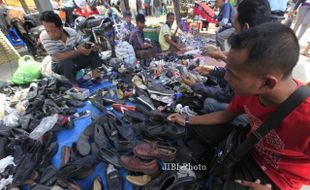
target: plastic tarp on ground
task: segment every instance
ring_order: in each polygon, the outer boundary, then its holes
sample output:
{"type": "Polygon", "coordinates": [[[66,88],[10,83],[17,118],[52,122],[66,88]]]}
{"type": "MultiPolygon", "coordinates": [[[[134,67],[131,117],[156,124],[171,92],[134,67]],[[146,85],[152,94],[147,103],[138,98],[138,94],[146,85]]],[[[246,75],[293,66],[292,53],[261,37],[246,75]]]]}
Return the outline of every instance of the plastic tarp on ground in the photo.
{"type": "Polygon", "coordinates": [[[202,2],[196,2],[195,5],[193,12],[194,15],[196,15],[200,16],[206,20],[207,21],[211,23],[217,23],[217,22],[215,18],[215,13],[213,9],[206,4],[202,2]]]}
{"type": "MultiPolygon", "coordinates": [[[[58,151],[52,159],[52,163],[55,168],[59,169],[61,162],[61,150],[63,146],[72,146],[72,143],[77,142],[81,133],[83,132],[85,128],[91,124],[91,116],[81,119],[76,120],[72,129],[60,131],[57,135],[58,151]]],[[[93,182],[97,176],[101,177],[104,189],[108,189],[107,187],[107,183],[105,179],[105,165],[102,161],[96,168],[92,174],[86,178],[82,180],[75,180],[80,185],[83,190],[90,190],[93,182]]],[[[78,109],[78,113],[85,110],[90,110],[92,114],[99,116],[102,114],[98,109],[93,106],[90,102],[86,101],[85,106],[78,109]]],[[[124,189],[128,190],[132,190],[133,186],[128,182],[127,182],[125,178],[128,172],[124,169],[120,169],[119,171],[123,184],[124,189]]],[[[104,82],[99,85],[98,84],[89,87],[90,92],[93,93],[98,89],[106,89],[111,87],[113,85],[109,82],[104,82]]]]}

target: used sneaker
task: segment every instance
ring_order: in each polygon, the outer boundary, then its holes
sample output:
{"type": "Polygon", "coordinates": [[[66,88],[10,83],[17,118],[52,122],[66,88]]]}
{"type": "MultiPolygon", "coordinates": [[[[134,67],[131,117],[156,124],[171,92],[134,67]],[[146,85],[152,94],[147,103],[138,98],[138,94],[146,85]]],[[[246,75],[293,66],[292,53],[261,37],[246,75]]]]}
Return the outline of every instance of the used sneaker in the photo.
{"type": "Polygon", "coordinates": [[[150,98],[144,95],[141,95],[137,97],[138,100],[152,110],[155,110],[156,109],[154,105],[150,99],[150,98]]]}
{"type": "Polygon", "coordinates": [[[141,89],[146,90],[147,88],[147,86],[143,84],[142,80],[139,76],[135,75],[132,79],[132,83],[137,87],[141,89]]]}
{"type": "Polygon", "coordinates": [[[173,97],[171,96],[160,96],[155,94],[151,94],[151,96],[150,97],[155,100],[162,102],[166,104],[172,104],[173,102],[173,97]]]}
{"type": "Polygon", "coordinates": [[[148,90],[147,91],[152,94],[157,94],[161,95],[168,96],[174,95],[174,91],[173,90],[169,90],[167,89],[161,84],[152,83],[148,88],[148,90]]]}

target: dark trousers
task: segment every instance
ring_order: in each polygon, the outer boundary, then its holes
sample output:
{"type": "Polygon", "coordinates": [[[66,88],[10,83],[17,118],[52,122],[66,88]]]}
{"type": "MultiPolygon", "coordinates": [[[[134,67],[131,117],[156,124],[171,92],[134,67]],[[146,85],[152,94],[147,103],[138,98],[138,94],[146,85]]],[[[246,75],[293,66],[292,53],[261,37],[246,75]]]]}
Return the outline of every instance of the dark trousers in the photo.
{"type": "Polygon", "coordinates": [[[150,60],[154,58],[156,54],[157,53],[153,50],[155,49],[149,48],[147,49],[136,50],[136,57],[139,59],[143,59],[150,60]]]}
{"type": "Polygon", "coordinates": [[[93,51],[87,56],[83,55],[70,59],[68,59],[60,61],[53,63],[52,70],[56,73],[65,76],[72,84],[76,84],[76,77],[75,79],[76,72],[82,69],[89,67],[93,70],[101,66],[103,62],[98,53],[93,51]]]}
{"type": "MultiPolygon", "coordinates": [[[[249,154],[233,167],[233,168],[223,180],[219,181],[212,186],[207,189],[214,190],[248,190],[248,188],[235,183],[235,179],[251,181],[253,182],[257,179],[261,180],[262,184],[271,184],[274,189],[279,189],[272,181],[262,170],[254,160],[250,154],[249,154]]],[[[208,126],[188,126],[189,138],[198,141],[205,147],[208,149],[206,156],[213,156],[214,151],[213,151],[216,146],[226,138],[228,134],[233,130],[233,126],[229,124],[224,125],[208,126]]]]}

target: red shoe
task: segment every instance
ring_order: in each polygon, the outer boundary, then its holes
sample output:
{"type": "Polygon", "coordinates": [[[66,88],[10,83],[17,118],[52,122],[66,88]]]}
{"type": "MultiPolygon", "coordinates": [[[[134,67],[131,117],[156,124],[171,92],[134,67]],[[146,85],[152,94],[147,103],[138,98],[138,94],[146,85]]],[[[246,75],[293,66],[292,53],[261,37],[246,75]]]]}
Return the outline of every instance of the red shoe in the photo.
{"type": "Polygon", "coordinates": [[[132,106],[125,105],[121,104],[113,104],[112,107],[117,111],[123,113],[126,111],[131,110],[129,111],[134,111],[135,112],[136,111],[136,107],[132,106]]]}

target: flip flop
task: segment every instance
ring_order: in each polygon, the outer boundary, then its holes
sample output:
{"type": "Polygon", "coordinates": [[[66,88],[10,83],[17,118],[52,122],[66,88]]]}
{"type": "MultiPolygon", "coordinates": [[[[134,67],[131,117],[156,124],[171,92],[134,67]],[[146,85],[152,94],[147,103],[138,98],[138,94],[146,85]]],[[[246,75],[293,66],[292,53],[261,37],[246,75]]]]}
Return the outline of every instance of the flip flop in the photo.
{"type": "Polygon", "coordinates": [[[110,143],[109,142],[108,138],[106,137],[105,132],[102,126],[101,126],[97,124],[96,126],[95,124],[94,133],[94,140],[99,149],[104,148],[108,148],[110,143]]]}
{"type": "Polygon", "coordinates": [[[90,149],[91,149],[90,145],[88,141],[89,137],[85,135],[84,134],[83,132],[80,136],[80,137],[76,145],[77,145],[77,149],[80,154],[80,155],[85,156],[89,154],[90,153],[90,149]]]}

